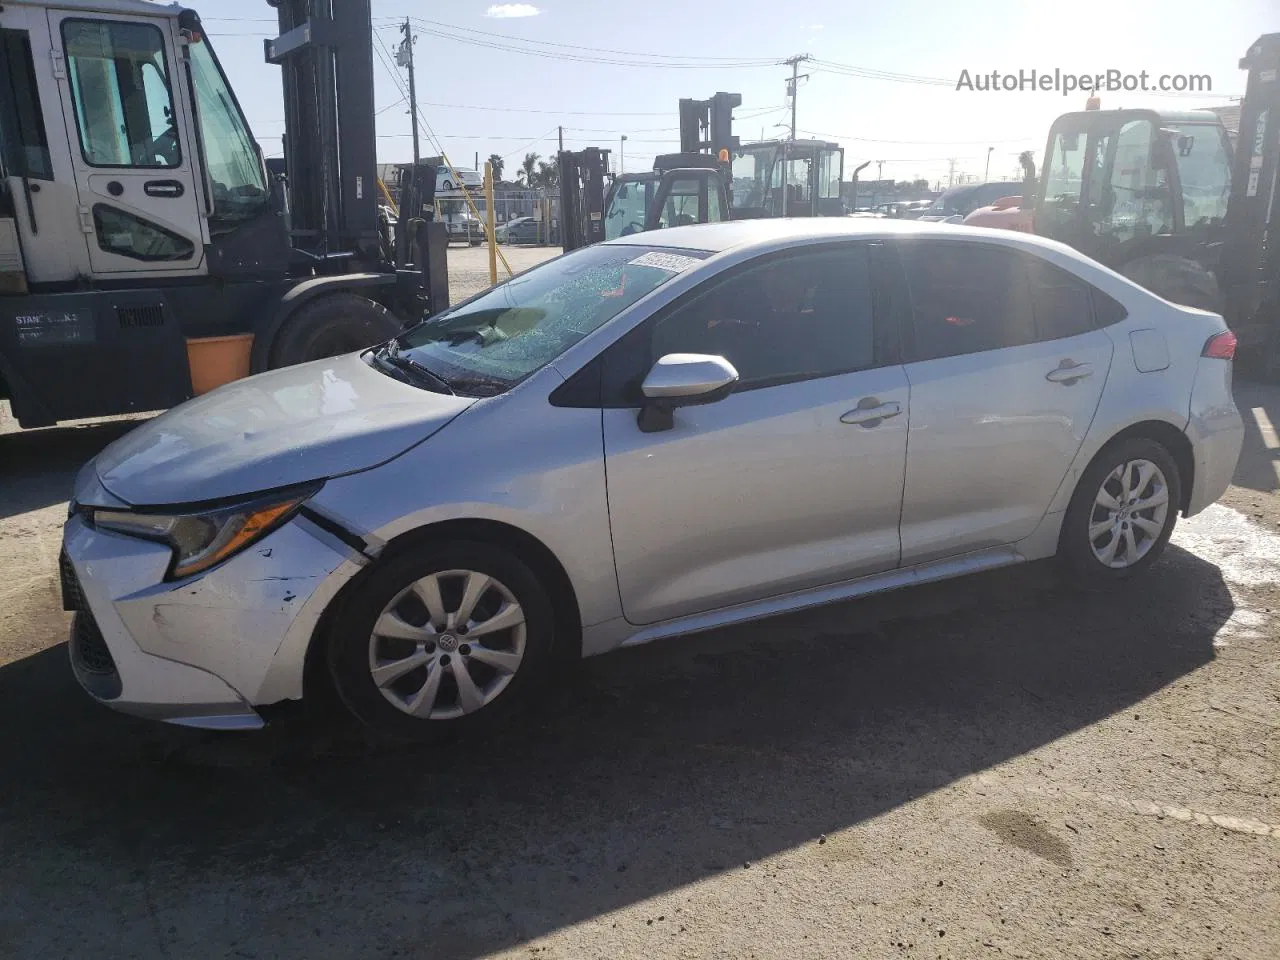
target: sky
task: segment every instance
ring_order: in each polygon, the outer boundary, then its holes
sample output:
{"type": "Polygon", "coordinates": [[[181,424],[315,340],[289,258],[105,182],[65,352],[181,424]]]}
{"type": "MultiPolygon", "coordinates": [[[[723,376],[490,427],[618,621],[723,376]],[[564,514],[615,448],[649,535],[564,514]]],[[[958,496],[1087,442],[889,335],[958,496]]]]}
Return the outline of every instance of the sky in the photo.
{"type": "MultiPolygon", "coordinates": [[[[410,118],[402,100],[406,74],[391,59],[405,16],[416,31],[416,86],[425,123],[423,155],[437,142],[456,166],[470,167],[494,153],[505,156],[508,180],[527,151],[553,157],[561,125],[566,148],[610,147],[615,172],[623,133],[625,170],[649,169],[655,154],[678,150],[678,100],[726,91],[742,93],[733,131],[744,141],[789,135],[785,58],[807,53],[796,101],[798,135],[836,140],[846,148],[845,178],[863,161],[873,162],[860,177],[946,183],[952,175],[983,178],[989,157],[989,180],[1020,177],[1016,154],[1030,148],[1039,162],[1052,120],[1062,112],[1085,108],[1086,92],[956,90],[963,71],[973,80],[992,71],[1091,74],[1101,72],[1208,75],[1213,92],[1175,95],[1133,92],[1101,93],[1101,106],[1191,109],[1229,104],[1245,90],[1239,60],[1261,33],[1280,31],[1280,0],[973,0],[898,0],[892,3],[775,4],[748,0],[707,4],[654,0],[628,7],[599,0],[534,0],[516,3],[458,0],[446,5],[399,0],[373,0],[378,160],[389,162],[411,159],[410,118]]],[[[283,121],[278,68],[263,63],[263,39],[275,33],[271,8],[262,0],[188,0],[198,11],[266,155],[279,155],[283,121]]]]}

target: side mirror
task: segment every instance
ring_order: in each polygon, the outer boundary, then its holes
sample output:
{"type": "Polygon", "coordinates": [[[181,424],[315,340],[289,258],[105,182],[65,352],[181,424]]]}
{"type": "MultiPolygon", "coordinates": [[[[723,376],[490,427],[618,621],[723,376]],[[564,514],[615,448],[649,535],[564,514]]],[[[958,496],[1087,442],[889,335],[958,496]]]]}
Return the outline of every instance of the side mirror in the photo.
{"type": "Polygon", "coordinates": [[[716,402],[729,394],[739,379],[738,371],[722,356],[699,354],[667,354],[655,362],[640,387],[645,400],[636,419],[641,432],[657,432],[673,428],[673,410],[678,407],[716,402]]]}

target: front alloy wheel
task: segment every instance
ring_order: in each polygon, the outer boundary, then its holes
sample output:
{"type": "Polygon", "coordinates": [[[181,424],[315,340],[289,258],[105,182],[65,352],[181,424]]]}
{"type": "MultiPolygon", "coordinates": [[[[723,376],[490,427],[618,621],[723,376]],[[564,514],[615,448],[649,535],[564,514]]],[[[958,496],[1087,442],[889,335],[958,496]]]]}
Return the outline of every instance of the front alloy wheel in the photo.
{"type": "Polygon", "coordinates": [[[552,660],[555,620],[552,602],[539,579],[519,556],[495,544],[465,541],[413,544],[379,562],[354,584],[327,632],[328,670],[341,700],[355,717],[377,732],[396,739],[434,740],[502,721],[531,698],[548,672],[552,660]]]}
{"type": "Polygon", "coordinates": [[[484,573],[470,570],[449,570],[423,576],[393,597],[375,623],[369,642],[369,670],[374,683],[392,706],[413,717],[446,721],[480,710],[505,690],[520,667],[527,643],[524,610],[508,586],[484,573]]]}

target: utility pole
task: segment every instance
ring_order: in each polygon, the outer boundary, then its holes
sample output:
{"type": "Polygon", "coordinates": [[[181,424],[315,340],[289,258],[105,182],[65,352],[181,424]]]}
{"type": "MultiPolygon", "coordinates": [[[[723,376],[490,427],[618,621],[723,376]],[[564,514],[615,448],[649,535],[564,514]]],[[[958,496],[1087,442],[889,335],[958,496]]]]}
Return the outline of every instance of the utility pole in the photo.
{"type": "Polygon", "coordinates": [[[420,158],[420,152],[413,49],[416,39],[412,33],[410,21],[407,16],[401,27],[403,39],[397,54],[396,59],[399,66],[407,68],[408,72],[409,105],[412,125],[412,144],[415,178],[420,158]]]}
{"type": "Polygon", "coordinates": [[[957,160],[954,157],[948,160],[949,165],[948,188],[954,186],[955,180],[955,172],[957,160]]]}
{"type": "Polygon", "coordinates": [[[798,67],[800,63],[811,59],[809,54],[800,54],[783,61],[792,67],[792,75],[788,83],[788,90],[791,100],[791,135],[790,139],[795,140],[797,135],[797,106],[798,80],[810,78],[808,74],[798,75],[798,67]]]}
{"type": "MultiPolygon", "coordinates": [[[[883,160],[876,160],[878,170],[877,175],[877,180],[875,196],[875,201],[878,202],[879,196],[879,192],[882,187],[883,181],[883,174],[882,174],[884,162],[883,160]]],[[[873,201],[873,207],[877,204],[873,201]]]]}
{"type": "Polygon", "coordinates": [[[989,146],[987,150],[986,163],[984,174],[984,182],[989,181],[989,171],[991,155],[994,149],[994,146],[989,146]]]}
{"type": "Polygon", "coordinates": [[[624,133],[620,137],[619,164],[618,174],[621,174],[625,172],[625,144],[628,138],[624,133]]]}
{"type": "MultiPolygon", "coordinates": [[[[795,141],[797,133],[796,124],[798,81],[802,79],[807,79],[809,75],[798,75],[798,67],[801,62],[811,59],[808,54],[800,54],[787,59],[783,62],[792,67],[792,74],[787,84],[787,88],[791,101],[790,141],[795,141]]],[[[790,168],[787,143],[783,143],[782,150],[782,166],[783,174],[781,178],[782,190],[782,206],[781,213],[783,217],[788,216],[790,186],[789,181],[790,168]]]]}
{"type": "Polygon", "coordinates": [[[558,147],[560,152],[564,152],[563,130],[563,126],[558,126],[558,147]]]}

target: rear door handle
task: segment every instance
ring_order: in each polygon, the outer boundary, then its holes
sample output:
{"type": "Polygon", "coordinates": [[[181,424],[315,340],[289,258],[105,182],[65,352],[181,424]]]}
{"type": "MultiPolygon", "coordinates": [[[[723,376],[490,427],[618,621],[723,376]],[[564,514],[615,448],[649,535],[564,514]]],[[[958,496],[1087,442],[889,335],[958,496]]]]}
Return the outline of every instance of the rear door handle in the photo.
{"type": "Polygon", "coordinates": [[[1059,367],[1046,374],[1046,379],[1051,382],[1069,386],[1087,377],[1091,376],[1093,372],[1092,365],[1088,363],[1081,363],[1077,364],[1069,360],[1063,360],[1059,367]]]}
{"type": "Polygon", "coordinates": [[[880,403],[874,398],[864,398],[856,408],[845,413],[840,419],[842,423],[859,425],[868,428],[878,426],[882,421],[899,415],[902,411],[901,404],[896,401],[880,403]]]}

